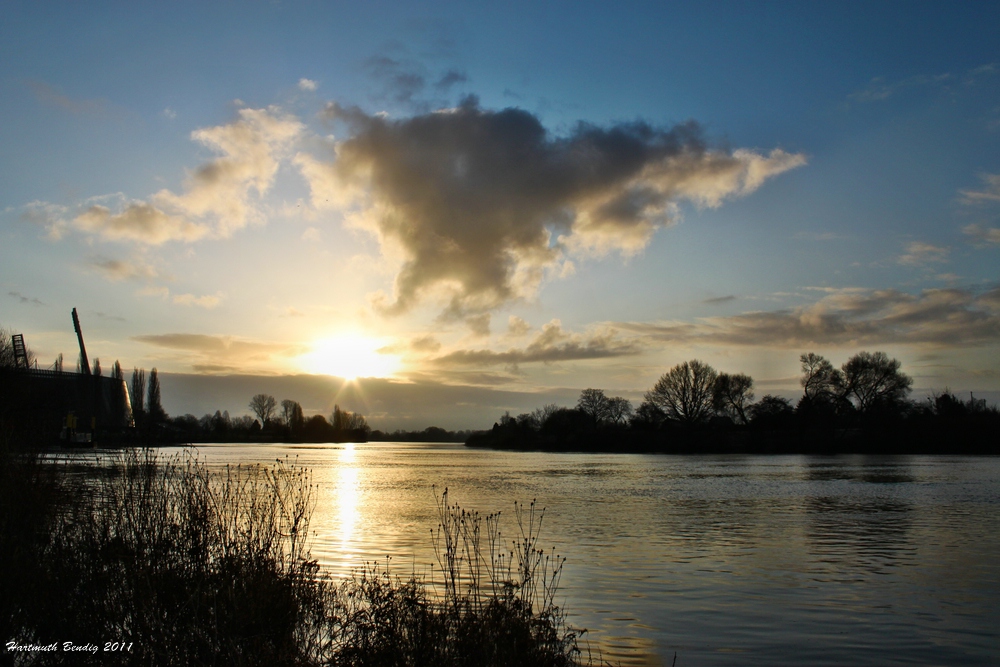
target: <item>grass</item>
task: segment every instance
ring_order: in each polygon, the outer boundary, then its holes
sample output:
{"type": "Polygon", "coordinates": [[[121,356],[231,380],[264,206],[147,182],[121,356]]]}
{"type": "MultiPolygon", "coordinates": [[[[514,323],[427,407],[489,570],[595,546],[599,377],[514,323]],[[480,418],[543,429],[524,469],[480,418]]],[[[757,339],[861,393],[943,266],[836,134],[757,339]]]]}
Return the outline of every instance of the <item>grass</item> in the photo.
{"type": "Polygon", "coordinates": [[[442,666],[572,666],[586,663],[579,646],[579,632],[570,628],[555,601],[564,559],[537,547],[544,513],[531,506],[515,505],[516,536],[507,544],[498,514],[483,516],[450,503],[447,489],[439,498],[439,526],[432,533],[438,564],[429,581],[393,576],[387,564],[367,564],[345,580],[335,582],[310,558],[307,539],[315,489],[308,471],[288,462],[211,470],[190,453],[162,461],[151,450],[124,450],[87,474],[73,474],[69,465],[4,451],[0,492],[0,600],[3,641],[42,645],[65,641],[98,646],[95,654],[62,652],[7,653],[21,664],[247,665],[442,666]],[[105,641],[132,644],[129,652],[105,653],[105,641]]]}

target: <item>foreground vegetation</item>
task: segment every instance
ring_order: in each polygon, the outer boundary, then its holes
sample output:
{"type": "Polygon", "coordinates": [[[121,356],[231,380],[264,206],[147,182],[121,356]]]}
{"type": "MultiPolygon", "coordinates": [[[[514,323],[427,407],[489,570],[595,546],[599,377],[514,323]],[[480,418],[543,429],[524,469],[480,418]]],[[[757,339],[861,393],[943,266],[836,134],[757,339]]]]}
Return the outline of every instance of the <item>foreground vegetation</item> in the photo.
{"type": "Polygon", "coordinates": [[[307,541],[314,490],[308,472],[290,463],[211,470],[189,454],[163,461],[147,450],[124,450],[98,467],[76,468],[5,447],[0,454],[0,624],[4,641],[23,647],[57,645],[54,651],[12,650],[9,644],[5,655],[16,664],[261,665],[455,665],[581,665],[577,633],[568,627],[554,600],[564,560],[537,547],[541,516],[532,506],[516,508],[517,539],[505,545],[497,515],[481,517],[450,503],[446,491],[441,497],[435,546],[440,567],[431,582],[394,577],[387,566],[368,565],[343,582],[330,579],[309,556],[307,541]],[[80,652],[63,650],[63,641],[96,648],[80,652]]]}
{"type": "Polygon", "coordinates": [[[1000,410],[973,396],[963,401],[946,389],[922,402],[907,400],[913,382],[898,362],[882,352],[859,352],[838,368],[819,354],[801,355],[803,394],[796,405],[784,397],[767,395],[755,402],[753,379],[749,375],[721,373],[697,359],[674,366],[648,391],[637,410],[624,397],[609,397],[600,389],[584,389],[574,409],[550,405],[515,417],[506,412],[490,430],[469,437],[468,446],[561,451],[622,451],[692,453],[848,453],[999,453],[1000,410]]]}

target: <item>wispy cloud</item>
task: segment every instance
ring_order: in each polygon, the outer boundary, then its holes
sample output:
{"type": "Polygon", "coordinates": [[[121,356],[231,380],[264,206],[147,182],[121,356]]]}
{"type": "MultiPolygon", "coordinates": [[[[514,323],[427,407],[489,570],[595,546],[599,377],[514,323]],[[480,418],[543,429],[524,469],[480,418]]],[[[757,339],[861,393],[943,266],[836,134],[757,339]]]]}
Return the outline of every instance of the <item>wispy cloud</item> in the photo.
{"type": "Polygon", "coordinates": [[[458,350],[427,360],[430,365],[438,367],[461,366],[488,366],[503,365],[513,367],[530,363],[548,363],[628,356],[638,354],[641,350],[639,343],[633,340],[621,340],[613,329],[587,336],[565,332],[557,319],[544,326],[537,336],[525,347],[496,351],[487,349],[469,350],[458,350]]]}
{"type": "Polygon", "coordinates": [[[307,348],[301,345],[260,341],[228,336],[180,333],[134,336],[132,340],[160,348],[175,351],[201,372],[208,372],[213,367],[220,372],[227,372],[237,370],[244,372],[271,366],[275,361],[287,365],[287,360],[307,352],[307,348]]]}
{"type": "Polygon", "coordinates": [[[971,237],[976,245],[981,246],[995,245],[1000,244],[1000,228],[994,227],[986,227],[976,224],[970,224],[962,228],[963,233],[971,237]]]}
{"type": "Polygon", "coordinates": [[[1000,202],[1000,174],[981,174],[980,177],[984,184],[984,188],[977,190],[972,189],[960,191],[961,198],[960,201],[966,205],[989,204],[994,204],[1000,202]]]}
{"type": "Polygon", "coordinates": [[[13,297],[23,304],[28,304],[38,306],[44,306],[47,305],[35,297],[28,297],[16,291],[9,291],[8,294],[9,296],[13,297]]]}
{"type": "Polygon", "coordinates": [[[674,344],[806,347],[817,345],[849,346],[899,344],[929,345],[952,348],[1000,343],[1000,287],[984,292],[961,289],[932,289],[913,294],[892,290],[850,290],[834,291],[813,304],[791,309],[766,312],[751,312],[729,317],[704,318],[691,323],[681,322],[647,323],[624,322],[613,325],[623,331],[637,335],[643,340],[674,344]]]}
{"type": "Polygon", "coordinates": [[[307,78],[301,78],[298,83],[298,88],[303,91],[309,92],[313,92],[317,90],[319,84],[315,80],[311,80],[307,78]]]}
{"type": "Polygon", "coordinates": [[[157,245],[173,241],[192,242],[207,237],[227,237],[251,223],[264,221],[256,203],[271,187],[280,164],[288,149],[303,133],[305,127],[296,119],[275,108],[261,109],[239,109],[239,118],[231,123],[193,131],[191,138],[219,154],[189,174],[185,189],[179,194],[165,188],[145,200],[131,199],[122,194],[93,197],[75,208],[35,201],[25,207],[23,217],[46,226],[50,238],[58,240],[72,229],[101,240],[157,245]]]}
{"type": "Polygon", "coordinates": [[[124,280],[145,281],[156,279],[159,275],[155,268],[141,259],[123,260],[114,259],[100,256],[95,256],[86,263],[92,269],[107,279],[115,282],[124,280]]]}
{"type": "Polygon", "coordinates": [[[30,80],[25,82],[35,96],[38,101],[46,105],[56,107],[73,114],[105,115],[114,112],[115,108],[108,100],[100,98],[88,99],[75,98],[68,96],[56,88],[42,81],[30,80]]]}
{"type": "Polygon", "coordinates": [[[931,263],[938,263],[947,261],[950,250],[949,248],[916,241],[908,244],[906,248],[905,254],[901,255],[897,260],[899,264],[911,266],[922,266],[931,263]]]}
{"type": "Polygon", "coordinates": [[[491,310],[511,301],[532,296],[545,278],[568,270],[570,256],[617,252],[627,256],[642,251],[656,230],[677,221],[676,201],[689,201],[698,206],[717,207],[729,198],[750,194],[773,176],[806,164],[805,156],[776,149],[767,154],[709,148],[694,122],[666,129],[639,122],[600,127],[581,122],[568,136],[551,136],[535,115],[519,109],[483,110],[475,98],[468,98],[459,107],[395,120],[331,104],[327,116],[348,126],[351,135],[337,146],[337,161],[328,164],[303,153],[295,158],[310,185],[314,207],[355,207],[353,223],[376,234],[385,253],[396,252],[403,258],[392,297],[384,296],[375,302],[385,313],[400,313],[429,298],[446,299],[445,316],[461,318],[491,310]]]}
{"type": "Polygon", "coordinates": [[[190,306],[195,306],[207,309],[213,309],[221,303],[222,299],[219,295],[208,295],[198,296],[188,293],[183,294],[177,294],[172,297],[172,302],[179,305],[190,306]]]}
{"type": "Polygon", "coordinates": [[[716,305],[728,303],[732,302],[737,300],[737,297],[733,295],[728,295],[726,296],[710,298],[703,300],[702,303],[710,305],[716,305]]]}
{"type": "Polygon", "coordinates": [[[873,78],[866,88],[850,94],[849,99],[859,102],[869,102],[886,100],[904,90],[923,87],[936,86],[950,81],[953,77],[948,73],[932,75],[919,74],[894,81],[887,81],[881,77],[873,78]]]}

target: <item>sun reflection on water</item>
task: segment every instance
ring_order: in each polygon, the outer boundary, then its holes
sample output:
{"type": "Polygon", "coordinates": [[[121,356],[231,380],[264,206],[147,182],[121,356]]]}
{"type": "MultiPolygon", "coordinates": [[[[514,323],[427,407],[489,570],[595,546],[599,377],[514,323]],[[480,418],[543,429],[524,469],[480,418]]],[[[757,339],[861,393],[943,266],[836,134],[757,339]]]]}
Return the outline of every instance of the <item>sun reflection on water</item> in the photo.
{"type": "Polygon", "coordinates": [[[339,454],[338,478],[336,489],[336,498],[339,521],[339,537],[342,552],[349,552],[355,530],[360,519],[361,512],[359,470],[355,463],[355,448],[353,443],[346,443],[339,454]]]}

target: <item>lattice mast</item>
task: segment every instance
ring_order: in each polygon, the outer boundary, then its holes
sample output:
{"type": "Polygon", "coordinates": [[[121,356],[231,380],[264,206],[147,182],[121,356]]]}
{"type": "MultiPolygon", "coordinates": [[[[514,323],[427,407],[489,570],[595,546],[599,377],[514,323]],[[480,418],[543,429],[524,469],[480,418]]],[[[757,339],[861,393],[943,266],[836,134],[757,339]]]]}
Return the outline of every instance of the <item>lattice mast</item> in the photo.
{"type": "Polygon", "coordinates": [[[91,375],[91,371],[80,324],[76,308],[73,308],[72,313],[72,317],[75,331],[77,335],[79,343],[81,360],[81,372],[86,375],[91,375]]]}
{"type": "Polygon", "coordinates": [[[15,360],[15,368],[29,369],[29,362],[23,336],[23,334],[14,334],[11,337],[15,360]]]}

